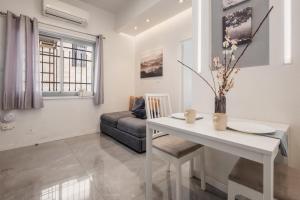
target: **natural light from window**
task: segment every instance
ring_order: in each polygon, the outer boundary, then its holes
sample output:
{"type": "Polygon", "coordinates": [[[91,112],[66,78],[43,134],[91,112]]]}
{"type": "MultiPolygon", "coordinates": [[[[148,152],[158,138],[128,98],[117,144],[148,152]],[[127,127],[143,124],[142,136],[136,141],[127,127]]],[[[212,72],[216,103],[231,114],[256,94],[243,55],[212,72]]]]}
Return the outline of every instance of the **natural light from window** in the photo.
{"type": "Polygon", "coordinates": [[[196,60],[196,66],[198,66],[198,73],[201,73],[202,57],[202,1],[193,1],[193,6],[196,6],[197,22],[197,42],[196,53],[197,51],[196,60]]]}
{"type": "Polygon", "coordinates": [[[42,190],[40,196],[40,200],[87,200],[91,198],[90,193],[91,188],[90,183],[89,177],[84,177],[82,178],[69,180],[62,183],[51,186],[42,190]]]}
{"type": "Polygon", "coordinates": [[[292,0],[284,0],[284,64],[291,64],[292,62],[292,0]]]}

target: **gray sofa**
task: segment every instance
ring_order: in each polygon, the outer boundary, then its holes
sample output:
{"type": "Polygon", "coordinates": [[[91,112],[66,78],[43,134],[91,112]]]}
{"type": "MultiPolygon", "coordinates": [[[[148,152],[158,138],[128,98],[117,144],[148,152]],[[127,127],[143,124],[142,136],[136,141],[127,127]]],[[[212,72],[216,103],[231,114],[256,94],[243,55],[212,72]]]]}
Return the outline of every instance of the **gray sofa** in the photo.
{"type": "Polygon", "coordinates": [[[111,137],[130,148],[139,153],[145,152],[146,146],[146,120],[140,119],[131,114],[131,111],[125,111],[121,112],[107,113],[100,116],[100,129],[102,133],[107,135],[111,137]]]}

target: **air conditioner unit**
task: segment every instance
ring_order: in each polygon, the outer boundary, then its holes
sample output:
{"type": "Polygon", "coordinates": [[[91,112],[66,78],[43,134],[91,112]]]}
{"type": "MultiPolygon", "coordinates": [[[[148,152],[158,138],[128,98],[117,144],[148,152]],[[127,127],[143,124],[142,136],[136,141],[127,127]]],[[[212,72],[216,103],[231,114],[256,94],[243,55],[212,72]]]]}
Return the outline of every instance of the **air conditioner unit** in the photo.
{"type": "Polygon", "coordinates": [[[56,18],[62,20],[75,24],[83,26],[86,26],[88,22],[89,17],[89,13],[86,11],[79,8],[66,3],[62,2],[58,0],[43,0],[43,15],[56,18]]]}

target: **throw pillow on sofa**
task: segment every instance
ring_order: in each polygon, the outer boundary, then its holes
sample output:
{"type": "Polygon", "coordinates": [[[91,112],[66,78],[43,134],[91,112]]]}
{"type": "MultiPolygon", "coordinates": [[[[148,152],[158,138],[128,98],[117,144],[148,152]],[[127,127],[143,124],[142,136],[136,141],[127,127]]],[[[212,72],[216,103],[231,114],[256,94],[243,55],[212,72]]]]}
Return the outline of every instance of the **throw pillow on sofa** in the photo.
{"type": "Polygon", "coordinates": [[[138,118],[142,119],[146,119],[145,101],[143,97],[137,99],[136,100],[133,106],[132,110],[132,114],[138,118]]]}
{"type": "Polygon", "coordinates": [[[133,111],[133,115],[138,118],[142,119],[146,119],[147,118],[146,115],[146,110],[144,109],[137,109],[137,111],[136,109],[134,113],[133,111]]]}
{"type": "Polygon", "coordinates": [[[134,112],[139,109],[144,109],[145,107],[145,101],[143,97],[139,97],[141,98],[137,98],[134,103],[131,111],[134,112]]]}

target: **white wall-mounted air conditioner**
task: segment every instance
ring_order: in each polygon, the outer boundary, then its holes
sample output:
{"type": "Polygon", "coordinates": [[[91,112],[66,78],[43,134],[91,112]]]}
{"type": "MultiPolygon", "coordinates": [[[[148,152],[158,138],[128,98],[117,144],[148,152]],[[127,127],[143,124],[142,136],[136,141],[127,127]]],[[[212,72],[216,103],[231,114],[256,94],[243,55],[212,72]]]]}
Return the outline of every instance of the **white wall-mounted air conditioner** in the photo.
{"type": "Polygon", "coordinates": [[[89,13],[86,11],[79,8],[66,3],[62,2],[58,0],[43,0],[43,15],[56,18],[62,20],[75,24],[83,26],[86,26],[88,22],[89,17],[89,13]]]}

